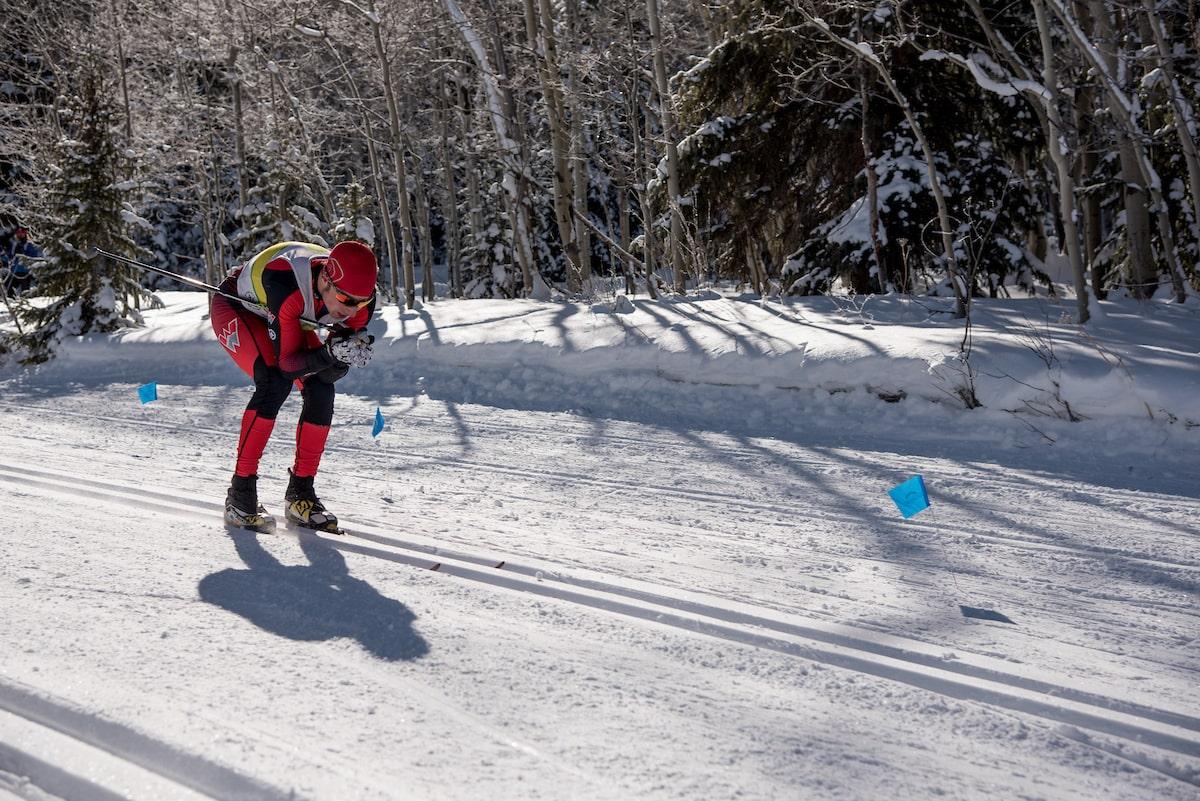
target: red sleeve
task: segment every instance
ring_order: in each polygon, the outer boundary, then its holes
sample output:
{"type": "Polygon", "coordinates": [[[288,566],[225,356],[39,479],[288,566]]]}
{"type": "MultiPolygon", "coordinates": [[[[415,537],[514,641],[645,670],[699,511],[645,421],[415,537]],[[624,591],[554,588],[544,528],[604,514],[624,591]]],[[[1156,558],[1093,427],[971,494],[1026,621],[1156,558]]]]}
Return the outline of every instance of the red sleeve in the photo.
{"type": "Polygon", "coordinates": [[[299,376],[307,372],[307,352],[320,345],[319,340],[313,343],[309,333],[301,327],[300,319],[304,311],[304,299],[301,291],[295,290],[281,305],[276,317],[276,329],[278,333],[278,367],[284,374],[299,376]]]}

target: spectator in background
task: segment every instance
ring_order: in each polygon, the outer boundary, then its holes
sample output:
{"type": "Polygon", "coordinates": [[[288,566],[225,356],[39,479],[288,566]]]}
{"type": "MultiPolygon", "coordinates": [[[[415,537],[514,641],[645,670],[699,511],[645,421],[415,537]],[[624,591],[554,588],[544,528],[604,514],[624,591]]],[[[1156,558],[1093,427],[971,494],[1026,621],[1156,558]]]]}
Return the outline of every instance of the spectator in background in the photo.
{"type": "Polygon", "coordinates": [[[5,291],[10,297],[28,294],[32,284],[34,263],[42,257],[42,250],[28,240],[28,231],[23,227],[17,227],[4,259],[7,268],[5,278],[5,291]]]}

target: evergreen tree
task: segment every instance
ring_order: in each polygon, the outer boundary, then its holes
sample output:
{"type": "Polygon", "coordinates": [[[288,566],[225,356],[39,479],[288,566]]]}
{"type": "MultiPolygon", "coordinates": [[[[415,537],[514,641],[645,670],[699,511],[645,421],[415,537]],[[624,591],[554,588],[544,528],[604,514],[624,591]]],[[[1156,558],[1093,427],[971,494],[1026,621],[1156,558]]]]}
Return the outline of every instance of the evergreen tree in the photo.
{"type": "MultiPolygon", "coordinates": [[[[729,8],[730,35],[703,62],[677,78],[683,120],[692,130],[680,146],[685,197],[691,197],[700,234],[711,242],[719,274],[740,278],[748,262],[759,260],[781,275],[794,292],[823,292],[838,284],[856,292],[876,291],[886,285],[910,286],[913,278],[929,275],[928,287],[937,287],[946,276],[938,225],[923,154],[894,97],[870,69],[808,24],[788,0],[741,0],[729,8]],[[874,172],[878,195],[878,253],[868,230],[868,168],[874,172]]],[[[902,4],[811,2],[805,4],[839,35],[864,47],[882,62],[911,105],[932,143],[937,171],[954,214],[955,255],[978,280],[971,289],[993,291],[1014,274],[1027,284],[1035,269],[1022,249],[1029,220],[1044,214],[1036,198],[1045,175],[1022,173],[1010,165],[1028,161],[1041,136],[1025,104],[982,91],[965,71],[922,56],[923,50],[955,43],[975,33],[973,22],[960,4],[938,0],[902,4]]]]}
{"type": "Polygon", "coordinates": [[[58,109],[60,135],[49,149],[47,162],[41,165],[41,191],[34,195],[41,206],[30,209],[40,241],[45,245],[46,260],[37,273],[40,293],[53,299],[40,307],[23,306],[21,316],[27,327],[21,341],[27,363],[41,363],[53,357],[57,343],[64,337],[112,330],[141,323],[140,314],[129,304],[141,291],[131,268],[113,265],[95,254],[94,247],[121,253],[133,253],[133,244],[127,235],[118,177],[119,157],[114,138],[114,112],[111,89],[104,81],[102,65],[93,54],[85,57],[58,109]]]}

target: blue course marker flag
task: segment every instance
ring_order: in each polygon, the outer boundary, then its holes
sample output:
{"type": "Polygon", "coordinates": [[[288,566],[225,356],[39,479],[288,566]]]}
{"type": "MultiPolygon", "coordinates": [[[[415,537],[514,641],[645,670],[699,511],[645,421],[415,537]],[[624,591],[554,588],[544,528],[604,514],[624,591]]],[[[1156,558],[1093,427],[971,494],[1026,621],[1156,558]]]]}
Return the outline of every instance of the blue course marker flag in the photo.
{"type": "Polygon", "coordinates": [[[918,474],[888,491],[890,495],[905,519],[910,518],[930,506],[927,491],[922,476],[918,474]]]}
{"type": "Polygon", "coordinates": [[[138,397],[143,405],[157,400],[158,398],[156,381],[145,384],[138,387],[138,397]]]}
{"type": "Polygon", "coordinates": [[[385,424],[381,409],[377,407],[375,419],[372,431],[372,436],[377,437],[383,430],[385,424]]]}

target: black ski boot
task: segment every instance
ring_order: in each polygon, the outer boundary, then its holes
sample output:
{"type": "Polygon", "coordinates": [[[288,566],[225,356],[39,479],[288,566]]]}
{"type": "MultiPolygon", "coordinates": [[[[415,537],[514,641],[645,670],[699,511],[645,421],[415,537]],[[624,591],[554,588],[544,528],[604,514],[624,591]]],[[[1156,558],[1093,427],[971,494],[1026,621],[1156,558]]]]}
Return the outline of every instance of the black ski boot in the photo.
{"type": "Polygon", "coordinates": [[[257,501],[257,475],[243,477],[234,475],[226,499],[224,518],[227,525],[259,532],[269,532],[275,529],[276,522],[257,501]]]}
{"type": "Polygon", "coordinates": [[[301,527],[323,532],[335,534],[344,533],[338,525],[337,517],[327,511],[315,493],[313,486],[314,476],[303,477],[297,476],[289,469],[290,480],[285,495],[286,506],[285,513],[287,520],[301,527]]]}

